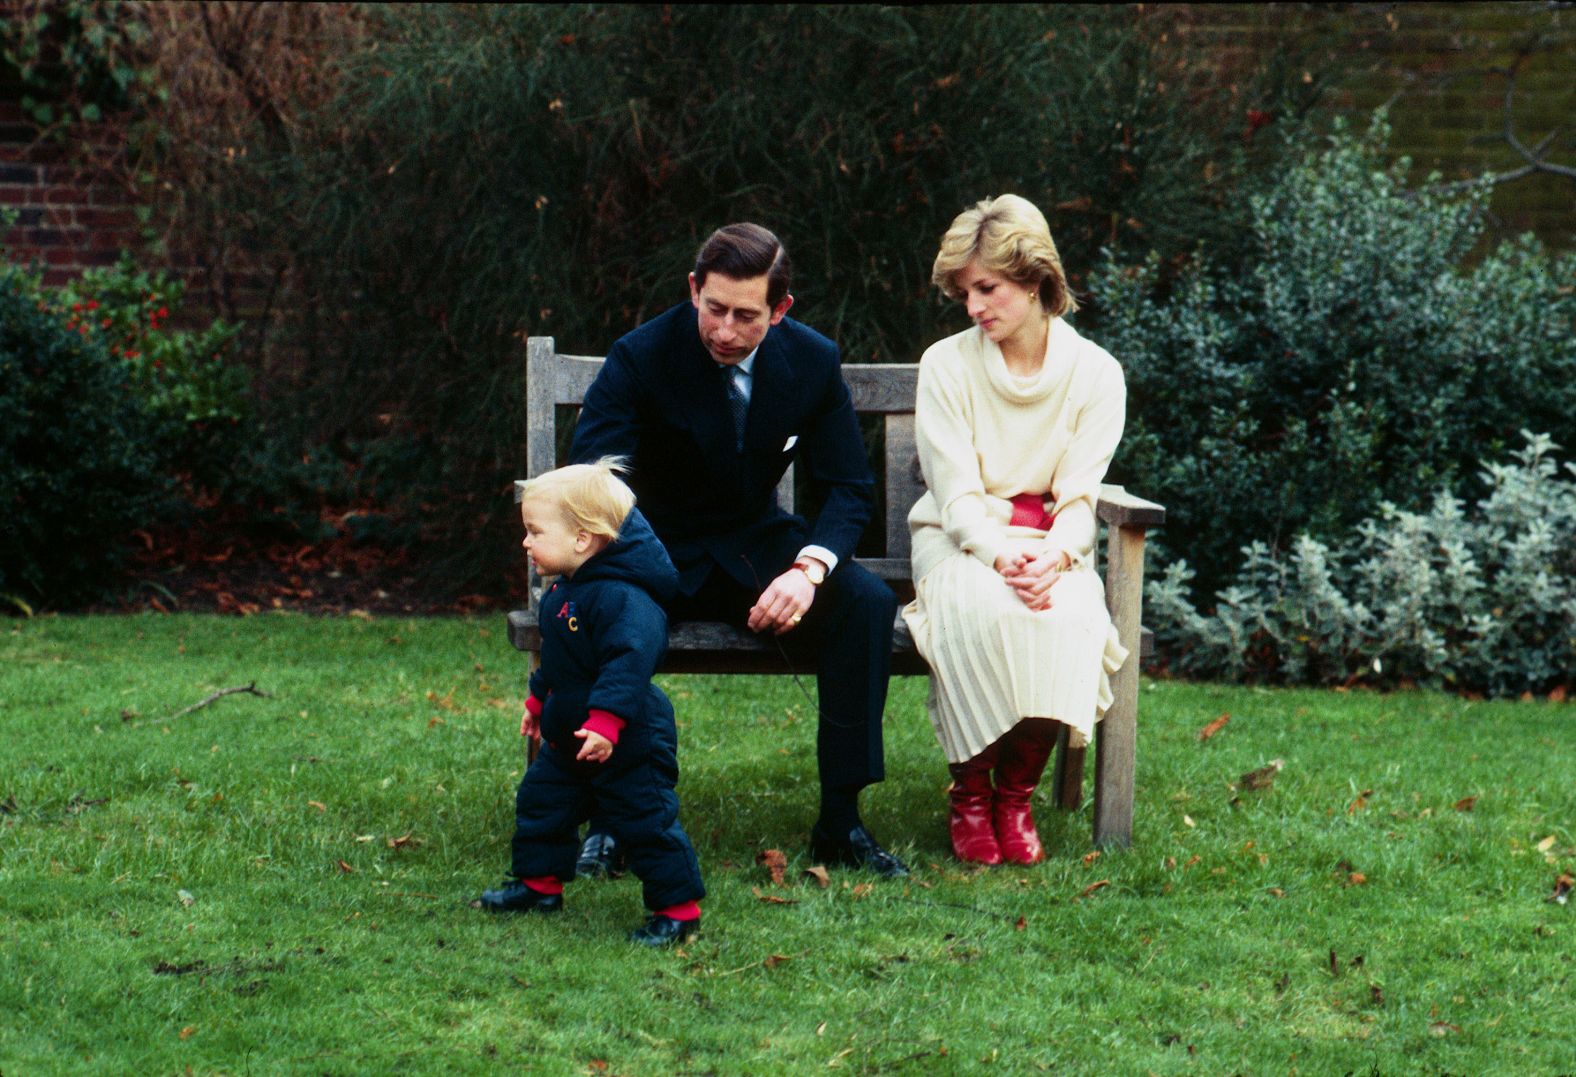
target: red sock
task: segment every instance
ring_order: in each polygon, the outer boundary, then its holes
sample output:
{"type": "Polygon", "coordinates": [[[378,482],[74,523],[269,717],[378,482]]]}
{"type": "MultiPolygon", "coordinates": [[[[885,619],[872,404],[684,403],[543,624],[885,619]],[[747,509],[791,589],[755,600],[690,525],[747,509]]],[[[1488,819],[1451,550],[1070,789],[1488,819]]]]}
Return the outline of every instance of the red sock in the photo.
{"type": "Polygon", "coordinates": [[[697,901],[690,901],[655,911],[655,915],[667,917],[680,922],[698,920],[701,916],[701,910],[697,901]]]}
{"type": "Polygon", "coordinates": [[[555,877],[549,876],[542,877],[522,877],[519,882],[535,892],[547,895],[557,895],[562,894],[564,888],[562,882],[555,877]]]}

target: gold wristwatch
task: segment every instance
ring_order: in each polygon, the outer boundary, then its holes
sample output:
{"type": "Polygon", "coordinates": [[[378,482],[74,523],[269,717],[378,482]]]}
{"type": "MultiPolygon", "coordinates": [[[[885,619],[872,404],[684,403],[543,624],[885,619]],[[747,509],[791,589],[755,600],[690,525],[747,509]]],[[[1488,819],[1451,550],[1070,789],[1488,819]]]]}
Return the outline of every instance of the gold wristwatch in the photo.
{"type": "Polygon", "coordinates": [[[826,577],[826,570],[819,562],[805,559],[795,561],[792,567],[803,572],[812,585],[818,588],[824,581],[826,577]]]}

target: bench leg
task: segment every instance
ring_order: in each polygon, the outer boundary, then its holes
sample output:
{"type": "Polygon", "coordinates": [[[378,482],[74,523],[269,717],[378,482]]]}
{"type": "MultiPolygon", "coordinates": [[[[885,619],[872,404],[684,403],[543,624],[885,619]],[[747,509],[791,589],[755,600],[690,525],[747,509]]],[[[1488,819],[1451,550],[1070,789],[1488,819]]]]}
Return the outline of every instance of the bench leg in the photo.
{"type": "Polygon", "coordinates": [[[1069,743],[1069,728],[1062,724],[1058,737],[1055,767],[1053,775],[1053,788],[1056,805],[1062,810],[1075,811],[1081,806],[1083,781],[1086,753],[1086,748],[1072,748],[1069,743]]]}
{"type": "Polygon", "coordinates": [[[1142,588],[1145,532],[1139,527],[1112,527],[1108,539],[1106,585],[1108,606],[1121,641],[1130,656],[1112,679],[1113,704],[1097,727],[1093,838],[1095,846],[1131,845],[1136,753],[1136,722],[1140,666],[1142,588]]]}

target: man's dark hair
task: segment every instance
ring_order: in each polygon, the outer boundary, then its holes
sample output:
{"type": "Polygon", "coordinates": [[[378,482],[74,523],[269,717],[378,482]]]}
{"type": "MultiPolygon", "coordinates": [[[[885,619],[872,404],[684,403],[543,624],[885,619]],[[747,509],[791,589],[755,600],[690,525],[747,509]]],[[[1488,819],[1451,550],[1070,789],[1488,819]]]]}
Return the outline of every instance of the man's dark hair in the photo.
{"type": "Polygon", "coordinates": [[[785,249],[774,233],[759,225],[746,222],[726,225],[713,233],[699,250],[693,270],[696,286],[702,288],[709,273],[716,272],[735,280],[745,280],[768,275],[767,304],[774,309],[788,293],[790,285],[790,262],[785,249]]]}

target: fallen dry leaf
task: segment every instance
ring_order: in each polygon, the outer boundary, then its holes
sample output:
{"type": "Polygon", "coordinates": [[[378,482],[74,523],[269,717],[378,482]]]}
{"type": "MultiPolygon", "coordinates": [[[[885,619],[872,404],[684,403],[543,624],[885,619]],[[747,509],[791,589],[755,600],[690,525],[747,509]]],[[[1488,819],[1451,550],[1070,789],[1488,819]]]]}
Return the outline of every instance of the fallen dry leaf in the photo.
{"type": "Polygon", "coordinates": [[[1182,816],[1184,824],[1190,828],[1196,828],[1196,823],[1188,814],[1182,816]]]}
{"type": "Polygon", "coordinates": [[[1080,898],[1087,897],[1110,884],[1110,879],[1102,879],[1086,887],[1079,895],[1080,898]]]}
{"type": "Polygon", "coordinates": [[[355,872],[355,868],[342,859],[338,859],[335,863],[338,870],[342,873],[347,874],[351,874],[355,872]]]}
{"type": "Polygon", "coordinates": [[[1266,789],[1272,786],[1275,776],[1285,765],[1284,760],[1277,758],[1270,761],[1264,766],[1245,773],[1239,779],[1240,788],[1248,790],[1266,789]]]}
{"type": "Polygon", "coordinates": [[[1385,1003],[1385,997],[1379,984],[1370,984],[1370,998],[1374,1005],[1382,1007],[1385,1003]]]}
{"type": "Polygon", "coordinates": [[[791,960],[788,956],[774,953],[768,956],[763,962],[764,967],[769,969],[774,968],[791,960]]]}
{"type": "Polygon", "coordinates": [[[1437,1021],[1430,1024],[1429,1029],[1430,1036],[1441,1037],[1455,1033],[1459,1033],[1461,1030],[1459,1026],[1447,1022],[1437,1021]]]}
{"type": "Polygon", "coordinates": [[[1543,839],[1536,845],[1536,849],[1540,852],[1546,852],[1553,847],[1557,839],[1553,834],[1543,839]]]}
{"type": "Polygon", "coordinates": [[[1085,867],[1089,866],[1102,855],[1100,850],[1095,850],[1085,854],[1082,858],[1082,862],[1085,867]]]}
{"type": "Polygon", "coordinates": [[[1557,686],[1550,691],[1547,698],[1551,703],[1563,703],[1567,698],[1568,687],[1562,684],[1557,686]]]}
{"type": "Polygon", "coordinates": [[[852,888],[851,892],[851,896],[856,899],[861,899],[869,894],[874,889],[871,883],[859,883],[852,888]]]}
{"type": "Polygon", "coordinates": [[[1367,804],[1367,798],[1372,795],[1373,789],[1366,789],[1361,792],[1351,803],[1348,807],[1347,814],[1349,815],[1366,808],[1367,804]]]}
{"type": "Polygon", "coordinates": [[[1554,892],[1545,900],[1563,905],[1568,902],[1570,893],[1576,886],[1576,877],[1569,873],[1561,873],[1556,880],[1554,892]]]}
{"type": "Polygon", "coordinates": [[[187,890],[182,889],[177,891],[177,897],[180,903],[184,907],[190,907],[195,901],[194,896],[187,890]]]}
{"type": "Polygon", "coordinates": [[[1285,894],[1284,890],[1278,887],[1270,887],[1267,892],[1273,896],[1279,898],[1283,898],[1285,894]]]}
{"type": "Polygon", "coordinates": [[[1469,812],[1474,809],[1477,798],[1475,795],[1462,798],[1453,804],[1454,811],[1462,812],[1469,812]]]}
{"type": "Polygon", "coordinates": [[[317,809],[321,813],[326,811],[326,804],[313,800],[309,800],[308,803],[309,806],[317,809]]]}
{"type": "Polygon", "coordinates": [[[783,885],[787,861],[785,855],[778,849],[767,849],[757,854],[755,861],[757,865],[766,868],[774,885],[783,885]]]}
{"type": "Polygon", "coordinates": [[[1363,885],[1367,882],[1366,875],[1361,872],[1353,871],[1348,874],[1347,879],[1347,884],[1352,886],[1363,885]]]}
{"type": "Polygon", "coordinates": [[[1026,917],[1020,916],[1017,920],[1014,926],[1016,931],[1022,931],[1026,930],[1026,917]]]}
{"type": "Polygon", "coordinates": [[[1230,720],[1230,713],[1224,713],[1201,728],[1196,738],[1201,742],[1207,741],[1222,729],[1230,720]]]}
{"type": "Polygon", "coordinates": [[[805,869],[803,874],[810,877],[816,881],[821,888],[827,888],[830,884],[829,874],[826,868],[820,865],[816,865],[805,869]]]}
{"type": "Polygon", "coordinates": [[[387,847],[393,849],[399,849],[407,847],[412,847],[421,844],[421,840],[413,837],[411,833],[407,833],[398,837],[387,839],[387,847]]]}
{"type": "Polygon", "coordinates": [[[184,1041],[190,1038],[196,1031],[196,1026],[185,1026],[180,1030],[179,1035],[180,1040],[184,1041]]]}
{"type": "Polygon", "coordinates": [[[764,893],[758,887],[752,887],[752,892],[758,900],[766,903],[790,905],[797,903],[797,900],[764,893]]]}

